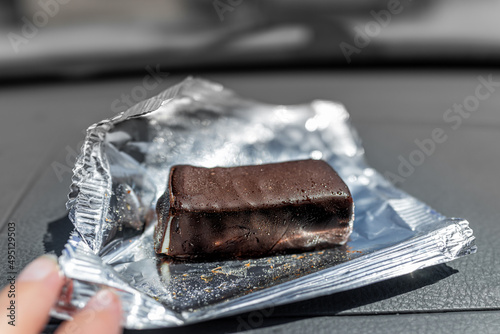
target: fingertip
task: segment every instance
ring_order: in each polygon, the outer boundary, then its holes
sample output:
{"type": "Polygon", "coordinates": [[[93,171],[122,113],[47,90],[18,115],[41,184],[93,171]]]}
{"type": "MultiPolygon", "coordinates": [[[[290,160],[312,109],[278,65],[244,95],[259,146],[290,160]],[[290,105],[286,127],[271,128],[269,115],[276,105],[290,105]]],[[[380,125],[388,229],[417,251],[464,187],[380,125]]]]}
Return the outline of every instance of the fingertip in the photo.
{"type": "Polygon", "coordinates": [[[121,304],[118,295],[111,289],[107,288],[100,291],[92,297],[82,311],[79,312],[74,316],[72,321],[63,323],[57,332],[58,333],[75,332],[71,329],[78,329],[78,331],[82,333],[103,334],[122,333],[121,320],[122,316],[121,311],[121,304]]]}
{"type": "Polygon", "coordinates": [[[46,254],[39,257],[26,266],[21,272],[16,280],[21,283],[28,282],[40,282],[52,277],[53,276],[59,278],[62,282],[62,277],[59,272],[59,268],[58,261],[56,256],[52,254],[46,254]]]}
{"type": "Polygon", "coordinates": [[[86,307],[87,308],[93,309],[97,311],[100,311],[105,309],[116,313],[121,315],[121,307],[120,300],[117,294],[111,288],[106,288],[101,290],[94,296],[90,299],[86,307]]]}
{"type": "MultiPolygon", "coordinates": [[[[24,268],[17,278],[12,278],[12,284],[14,288],[7,294],[4,289],[0,297],[0,304],[3,309],[9,305],[15,305],[16,318],[15,329],[20,333],[33,333],[41,331],[49,317],[50,310],[57,300],[64,282],[64,278],[60,273],[59,267],[57,263],[57,258],[53,255],[43,255],[33,261],[24,268]]],[[[4,328],[0,325],[0,332],[4,332],[4,328]]]]}

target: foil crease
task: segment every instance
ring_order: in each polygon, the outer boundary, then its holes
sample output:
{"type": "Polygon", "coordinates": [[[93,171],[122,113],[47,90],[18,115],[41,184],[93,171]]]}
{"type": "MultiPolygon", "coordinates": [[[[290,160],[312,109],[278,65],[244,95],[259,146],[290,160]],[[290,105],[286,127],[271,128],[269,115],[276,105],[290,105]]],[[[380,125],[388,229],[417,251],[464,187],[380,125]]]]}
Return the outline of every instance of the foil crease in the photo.
{"type": "Polygon", "coordinates": [[[349,115],[341,104],[327,101],[314,101],[309,104],[293,106],[270,105],[244,99],[219,85],[200,79],[189,78],[157,96],[145,101],[114,117],[90,126],[81,153],[76,163],[68,202],[69,216],[75,228],[58,262],[68,281],[51,315],[63,319],[70,319],[102,286],[115,288],[122,301],[124,326],[130,330],[178,326],[293,302],[351,289],[409,273],[415,270],[445,262],[476,252],[473,233],[466,220],[445,217],[420,201],[398,189],[366,164],[360,139],[349,121],[349,115]],[[210,262],[179,262],[156,256],[153,249],[156,201],[166,189],[169,168],[175,164],[189,164],[206,167],[257,164],[307,158],[323,159],[333,167],[349,186],[355,203],[354,231],[345,245],[330,249],[299,254],[280,255],[257,259],[210,262]]]}

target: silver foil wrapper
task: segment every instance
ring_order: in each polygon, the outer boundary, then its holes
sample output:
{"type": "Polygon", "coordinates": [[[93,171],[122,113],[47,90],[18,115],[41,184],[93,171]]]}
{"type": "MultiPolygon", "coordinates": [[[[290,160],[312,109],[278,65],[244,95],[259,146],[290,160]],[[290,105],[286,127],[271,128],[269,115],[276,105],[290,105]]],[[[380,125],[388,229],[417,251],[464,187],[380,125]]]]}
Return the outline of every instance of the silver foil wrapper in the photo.
{"type": "Polygon", "coordinates": [[[241,98],[219,85],[204,80],[189,78],[181,83],[111,119],[105,120],[90,127],[80,156],[74,169],[73,182],[67,205],[75,229],[59,261],[67,282],[52,316],[68,320],[102,287],[114,287],[122,301],[124,327],[131,329],[140,329],[178,326],[298,301],[355,288],[409,273],[418,269],[452,260],[476,252],[474,237],[467,221],[443,216],[420,201],[396,188],[365,162],[363,146],[349,120],[349,115],[341,104],[327,101],[314,101],[309,104],[293,106],[269,105],[241,98]],[[300,254],[281,255],[257,259],[210,262],[175,262],[154,254],[153,245],[156,201],[166,189],[169,169],[174,164],[188,164],[207,167],[258,164],[308,158],[322,159],[328,162],[349,185],[355,204],[354,231],[346,245],[336,248],[300,254]]]}

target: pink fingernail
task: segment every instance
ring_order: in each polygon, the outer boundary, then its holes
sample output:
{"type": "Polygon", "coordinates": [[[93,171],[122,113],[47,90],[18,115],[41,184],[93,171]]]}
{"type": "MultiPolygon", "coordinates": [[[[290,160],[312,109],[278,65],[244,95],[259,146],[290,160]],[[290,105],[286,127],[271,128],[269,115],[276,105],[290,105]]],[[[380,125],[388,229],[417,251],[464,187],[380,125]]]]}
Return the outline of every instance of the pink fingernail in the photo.
{"type": "Polygon", "coordinates": [[[17,280],[18,282],[39,281],[43,280],[49,276],[53,272],[58,270],[58,266],[57,257],[51,254],[47,254],[38,258],[29,264],[20,274],[17,280]]]}
{"type": "Polygon", "coordinates": [[[112,303],[114,298],[114,296],[113,292],[108,289],[103,289],[98,292],[89,302],[89,307],[96,309],[101,309],[109,307],[112,303]]]}

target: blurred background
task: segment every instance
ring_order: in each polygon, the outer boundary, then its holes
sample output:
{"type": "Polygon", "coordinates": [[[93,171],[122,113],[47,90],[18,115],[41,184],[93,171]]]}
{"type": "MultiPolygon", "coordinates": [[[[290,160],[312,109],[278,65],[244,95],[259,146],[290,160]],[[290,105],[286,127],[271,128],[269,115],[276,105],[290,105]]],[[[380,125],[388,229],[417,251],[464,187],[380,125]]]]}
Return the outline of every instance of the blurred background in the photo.
{"type": "Polygon", "coordinates": [[[287,0],[140,0],[0,0],[0,79],[48,76],[76,77],[140,71],[148,64],[160,65],[170,71],[203,68],[310,66],[332,66],[336,67],[449,64],[485,65],[498,62],[500,51],[500,0],[418,0],[309,1],[287,0]]]}

